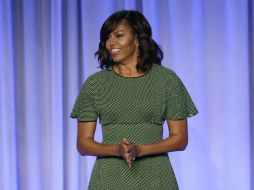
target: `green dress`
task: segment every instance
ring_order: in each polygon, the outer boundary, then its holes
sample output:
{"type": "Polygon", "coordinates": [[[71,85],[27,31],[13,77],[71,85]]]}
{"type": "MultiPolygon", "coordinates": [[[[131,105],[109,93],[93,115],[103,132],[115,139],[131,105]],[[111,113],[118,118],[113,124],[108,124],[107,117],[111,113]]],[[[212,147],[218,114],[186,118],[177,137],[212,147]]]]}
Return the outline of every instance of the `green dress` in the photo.
{"type": "MultiPolygon", "coordinates": [[[[90,76],[85,82],[76,101],[71,114],[71,118],[76,118],[80,121],[96,121],[98,117],[102,128],[103,144],[115,144],[120,143],[124,137],[136,144],[147,144],[156,143],[163,140],[163,123],[167,120],[177,120],[186,118],[197,114],[197,110],[192,100],[182,82],[173,71],[162,66],[153,64],[149,71],[145,75],[138,77],[124,77],[116,74],[111,68],[105,69],[90,76]]],[[[124,159],[117,157],[97,157],[92,173],[89,185],[89,190],[151,190],[175,190],[179,188],[168,156],[165,152],[165,154],[141,157],[135,160],[131,168],[129,168],[124,159]]]]}

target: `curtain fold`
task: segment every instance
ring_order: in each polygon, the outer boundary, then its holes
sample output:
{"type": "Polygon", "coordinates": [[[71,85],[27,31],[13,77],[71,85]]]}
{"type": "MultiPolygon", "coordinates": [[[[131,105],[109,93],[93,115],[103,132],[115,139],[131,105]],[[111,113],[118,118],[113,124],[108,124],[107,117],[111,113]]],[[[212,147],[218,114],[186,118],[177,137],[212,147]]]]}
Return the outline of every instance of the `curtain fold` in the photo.
{"type": "MultiPolygon", "coordinates": [[[[69,117],[74,102],[85,79],[93,73],[99,71],[97,59],[93,56],[99,45],[99,31],[104,20],[115,11],[123,9],[133,9],[141,11],[149,21],[153,29],[153,37],[163,49],[164,54],[163,65],[174,70],[182,80],[190,93],[199,110],[199,115],[189,120],[189,146],[184,152],[173,152],[169,154],[180,188],[194,190],[204,189],[233,190],[244,189],[249,190],[254,188],[252,180],[253,176],[253,123],[253,87],[254,83],[253,56],[253,2],[249,0],[237,0],[233,1],[219,0],[118,0],[80,0],[76,1],[68,0],[0,0],[0,189],[7,190],[38,190],[87,189],[95,157],[91,156],[81,157],[76,150],[76,144],[77,122],[69,117]]],[[[98,141],[102,141],[102,136],[99,123],[95,137],[98,141]]],[[[164,136],[167,137],[167,129],[165,125],[164,136]]]]}
{"type": "MultiPolygon", "coordinates": [[[[254,177],[254,132],[254,127],[253,129],[254,123],[254,78],[254,64],[253,66],[254,60],[254,38],[253,34],[254,28],[254,14],[253,12],[254,8],[254,4],[252,0],[249,0],[248,3],[248,19],[249,17],[248,24],[248,40],[249,64],[249,77],[250,101],[250,127],[250,140],[251,144],[250,148],[251,160],[251,167],[250,165],[251,171],[251,179],[254,177]]],[[[251,180],[251,187],[253,188],[254,186],[254,181],[252,180],[251,180]]]]}

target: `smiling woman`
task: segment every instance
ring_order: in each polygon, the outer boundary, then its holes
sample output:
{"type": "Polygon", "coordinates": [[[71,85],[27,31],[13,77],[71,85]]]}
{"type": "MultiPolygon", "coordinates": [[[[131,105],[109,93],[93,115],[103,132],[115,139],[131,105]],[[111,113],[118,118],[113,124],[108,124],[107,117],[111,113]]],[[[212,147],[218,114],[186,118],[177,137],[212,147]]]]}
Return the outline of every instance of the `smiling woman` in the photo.
{"type": "Polygon", "coordinates": [[[118,47],[120,48],[121,44],[129,44],[128,48],[132,48],[132,51],[136,51],[135,55],[130,54],[134,56],[132,61],[136,60],[135,61],[137,70],[145,72],[150,68],[152,64],[157,64],[161,65],[161,61],[163,58],[163,53],[156,42],[152,38],[152,30],[150,25],[145,17],[140,13],[136,11],[120,11],[114,14],[113,14],[106,20],[102,26],[100,34],[100,40],[99,49],[95,54],[98,58],[101,68],[107,68],[114,65],[120,61],[115,62],[112,56],[110,51],[110,47],[118,47]]]}
{"type": "Polygon", "coordinates": [[[131,64],[136,65],[138,61],[138,47],[139,45],[137,37],[131,29],[130,25],[125,21],[121,21],[116,27],[115,30],[111,32],[106,42],[106,48],[109,53],[111,57],[113,62],[117,63],[126,64],[131,64]]]}
{"type": "Polygon", "coordinates": [[[171,70],[161,66],[161,62],[163,55],[162,51],[152,38],[152,33],[151,28],[148,22],[142,14],[136,11],[127,11],[123,10],[115,13],[108,18],[101,28],[99,50],[96,52],[102,71],[95,73],[86,80],[83,86],[72,110],[71,117],[78,119],[78,124],[77,147],[81,155],[95,155],[97,157],[90,180],[89,189],[98,189],[102,190],[119,189],[133,190],[150,189],[175,190],[179,188],[167,153],[173,151],[184,150],[188,143],[187,117],[197,114],[197,110],[191,98],[183,84],[176,74],[171,70]],[[103,142],[99,143],[94,140],[94,135],[96,127],[96,122],[98,117],[102,126],[103,142]],[[164,139],[162,135],[164,121],[167,121],[169,132],[168,138],[164,139]]]}

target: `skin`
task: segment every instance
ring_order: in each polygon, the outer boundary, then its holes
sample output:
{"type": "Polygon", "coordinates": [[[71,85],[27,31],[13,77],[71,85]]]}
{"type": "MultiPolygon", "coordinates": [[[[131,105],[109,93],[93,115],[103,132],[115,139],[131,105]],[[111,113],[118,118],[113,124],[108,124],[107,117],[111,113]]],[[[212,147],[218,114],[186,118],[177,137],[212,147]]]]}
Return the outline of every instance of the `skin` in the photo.
{"type": "MultiPolygon", "coordinates": [[[[121,157],[126,161],[130,168],[136,158],[145,156],[150,155],[156,155],[174,151],[179,151],[185,149],[188,143],[188,138],[187,119],[182,120],[167,120],[167,122],[169,133],[168,138],[165,139],[157,143],[151,144],[145,144],[137,145],[132,143],[128,139],[124,138],[120,144],[108,145],[96,142],[94,139],[94,136],[96,128],[96,121],[92,122],[78,122],[77,147],[78,150],[81,155],[110,156],[121,157]]],[[[139,45],[137,37],[133,32],[126,21],[122,21],[110,35],[106,43],[106,47],[115,63],[117,63],[112,67],[116,73],[125,77],[135,77],[143,75],[144,73],[137,70],[136,65],[139,60],[136,51],[139,45]]]]}

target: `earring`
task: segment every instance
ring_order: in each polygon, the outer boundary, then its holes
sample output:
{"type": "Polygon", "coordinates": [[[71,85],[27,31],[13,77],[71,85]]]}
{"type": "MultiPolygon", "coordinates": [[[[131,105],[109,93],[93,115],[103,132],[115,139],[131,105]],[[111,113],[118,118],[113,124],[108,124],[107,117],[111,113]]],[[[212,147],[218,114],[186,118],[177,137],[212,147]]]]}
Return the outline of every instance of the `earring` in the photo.
{"type": "Polygon", "coordinates": [[[140,53],[137,45],[136,53],[137,57],[141,54],[140,53]]]}

